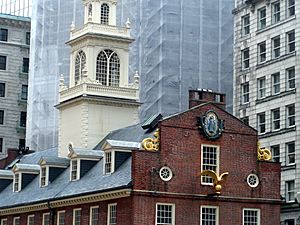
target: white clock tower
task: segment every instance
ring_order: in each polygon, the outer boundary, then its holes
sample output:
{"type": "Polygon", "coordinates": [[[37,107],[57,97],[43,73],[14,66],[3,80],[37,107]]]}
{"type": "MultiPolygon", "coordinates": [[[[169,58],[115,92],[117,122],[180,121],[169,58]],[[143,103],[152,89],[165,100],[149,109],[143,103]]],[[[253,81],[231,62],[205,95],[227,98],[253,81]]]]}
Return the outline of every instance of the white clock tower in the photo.
{"type": "Polygon", "coordinates": [[[71,46],[70,71],[70,84],[68,88],[64,86],[63,76],[61,79],[60,86],[60,95],[58,108],[60,112],[59,137],[59,156],[66,157],[68,153],[68,146],[71,141],[74,147],[91,149],[112,130],[133,124],[138,122],[139,93],[138,90],[138,74],[135,75],[135,80],[133,84],[128,84],[128,69],[129,45],[133,40],[130,36],[130,21],[125,22],[125,27],[116,27],[116,0],[83,0],[85,10],[84,23],[83,27],[76,29],[73,23],[71,26],[71,31],[70,40],[66,43],[71,46]]]}

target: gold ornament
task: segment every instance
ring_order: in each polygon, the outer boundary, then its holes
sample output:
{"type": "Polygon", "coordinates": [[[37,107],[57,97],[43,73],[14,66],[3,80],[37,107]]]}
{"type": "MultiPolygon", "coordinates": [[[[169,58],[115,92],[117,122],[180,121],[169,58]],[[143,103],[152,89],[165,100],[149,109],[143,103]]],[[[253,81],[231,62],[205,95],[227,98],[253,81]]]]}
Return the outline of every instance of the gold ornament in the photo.
{"type": "Polygon", "coordinates": [[[200,176],[210,176],[213,180],[213,186],[215,190],[216,194],[220,195],[221,193],[222,188],[222,184],[221,183],[226,180],[226,179],[229,174],[230,173],[226,172],[223,173],[219,176],[217,175],[215,171],[209,170],[205,170],[200,173],[200,176]]]}
{"type": "Polygon", "coordinates": [[[257,155],[258,159],[258,160],[265,161],[270,161],[272,159],[272,155],[270,150],[266,148],[262,148],[261,149],[260,144],[259,141],[257,145],[258,157],[257,155]]]}
{"type": "Polygon", "coordinates": [[[153,135],[156,138],[145,138],[142,142],[142,146],[145,150],[150,151],[151,151],[155,152],[159,150],[159,143],[160,145],[159,138],[159,129],[157,129],[153,135]]]}

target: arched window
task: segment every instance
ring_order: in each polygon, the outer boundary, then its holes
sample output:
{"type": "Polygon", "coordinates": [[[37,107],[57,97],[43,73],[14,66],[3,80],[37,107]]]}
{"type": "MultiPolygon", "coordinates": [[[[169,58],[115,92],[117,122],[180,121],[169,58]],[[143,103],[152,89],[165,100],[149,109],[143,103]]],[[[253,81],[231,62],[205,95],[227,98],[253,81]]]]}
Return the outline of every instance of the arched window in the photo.
{"type": "Polygon", "coordinates": [[[75,61],[75,83],[76,85],[81,78],[83,69],[84,69],[86,62],[86,56],[84,52],[83,51],[79,51],[77,54],[75,61]]]}
{"type": "Polygon", "coordinates": [[[100,82],[102,85],[115,86],[119,86],[120,74],[120,61],[118,55],[114,52],[111,50],[107,49],[103,51],[101,51],[98,55],[97,59],[96,74],[96,80],[100,82]]]}
{"type": "Polygon", "coordinates": [[[101,5],[101,15],[100,22],[101,24],[105,24],[107,25],[109,21],[109,8],[108,4],[104,3],[101,5]]]}
{"type": "Polygon", "coordinates": [[[88,9],[88,16],[92,16],[92,10],[93,12],[92,8],[92,4],[89,4],[88,9]]]}

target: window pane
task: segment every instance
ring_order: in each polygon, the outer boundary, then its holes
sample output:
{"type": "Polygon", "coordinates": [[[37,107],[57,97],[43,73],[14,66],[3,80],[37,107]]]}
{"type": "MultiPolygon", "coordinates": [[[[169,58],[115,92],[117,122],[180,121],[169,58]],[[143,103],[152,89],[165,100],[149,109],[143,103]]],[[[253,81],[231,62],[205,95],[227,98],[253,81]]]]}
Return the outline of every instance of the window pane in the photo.
{"type": "Polygon", "coordinates": [[[8,39],[8,29],[5,29],[1,28],[0,31],[0,41],[6,41],[7,43],[8,39]]]}
{"type": "Polygon", "coordinates": [[[157,225],[172,225],[173,223],[173,217],[172,219],[173,213],[173,205],[157,204],[157,211],[156,213],[157,217],[156,219],[157,225]]]}
{"type": "Polygon", "coordinates": [[[6,70],[6,56],[0,56],[0,70],[6,70]]]}

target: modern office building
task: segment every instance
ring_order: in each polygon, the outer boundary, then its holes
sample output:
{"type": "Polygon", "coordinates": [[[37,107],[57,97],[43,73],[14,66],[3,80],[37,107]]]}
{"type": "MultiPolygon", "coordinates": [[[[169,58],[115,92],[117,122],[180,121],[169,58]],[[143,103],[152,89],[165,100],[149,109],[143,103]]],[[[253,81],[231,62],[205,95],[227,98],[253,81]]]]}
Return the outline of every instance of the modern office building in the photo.
{"type": "MultiPolygon", "coordinates": [[[[131,24],[131,36],[136,40],[130,46],[130,53],[129,78],[132,82],[137,70],[140,77],[140,99],[144,104],[140,109],[140,116],[141,120],[155,113],[171,114],[188,108],[188,89],[204,88],[226,93],[228,98],[228,109],[232,108],[231,98],[232,94],[232,53],[233,31],[233,18],[231,11],[234,6],[234,0],[186,1],[173,1],[123,0],[118,2],[117,11],[118,18],[117,25],[124,25],[128,17],[131,24]]],[[[69,58],[70,48],[64,44],[70,38],[70,26],[73,20],[76,26],[81,26],[83,19],[82,0],[42,0],[33,2],[32,31],[32,51],[36,53],[31,56],[31,71],[29,85],[28,123],[27,132],[27,145],[34,150],[40,150],[58,145],[58,112],[54,107],[58,102],[58,90],[60,75],[64,74],[66,84],[68,84],[70,56],[69,58]]]]}
{"type": "Polygon", "coordinates": [[[1,0],[0,3],[0,13],[5,14],[13,15],[15,16],[30,17],[31,15],[31,10],[32,0],[1,0]]]}
{"type": "Polygon", "coordinates": [[[20,148],[25,147],[26,114],[27,103],[28,83],[29,61],[30,33],[30,19],[26,17],[21,17],[3,14],[0,14],[0,158],[5,157],[8,148],[20,148]]]}
{"type": "Polygon", "coordinates": [[[234,52],[234,114],[246,123],[258,130],[259,138],[261,146],[268,148],[272,151],[274,161],[281,162],[281,194],[285,204],[282,206],[281,217],[282,224],[294,225],[300,223],[300,207],[295,201],[295,194],[300,191],[300,144],[299,139],[300,113],[299,102],[300,59],[299,57],[300,47],[299,43],[300,39],[300,22],[299,18],[300,14],[300,2],[293,0],[268,1],[260,0],[254,0],[242,1],[236,1],[236,6],[233,12],[235,17],[234,52]]]}

